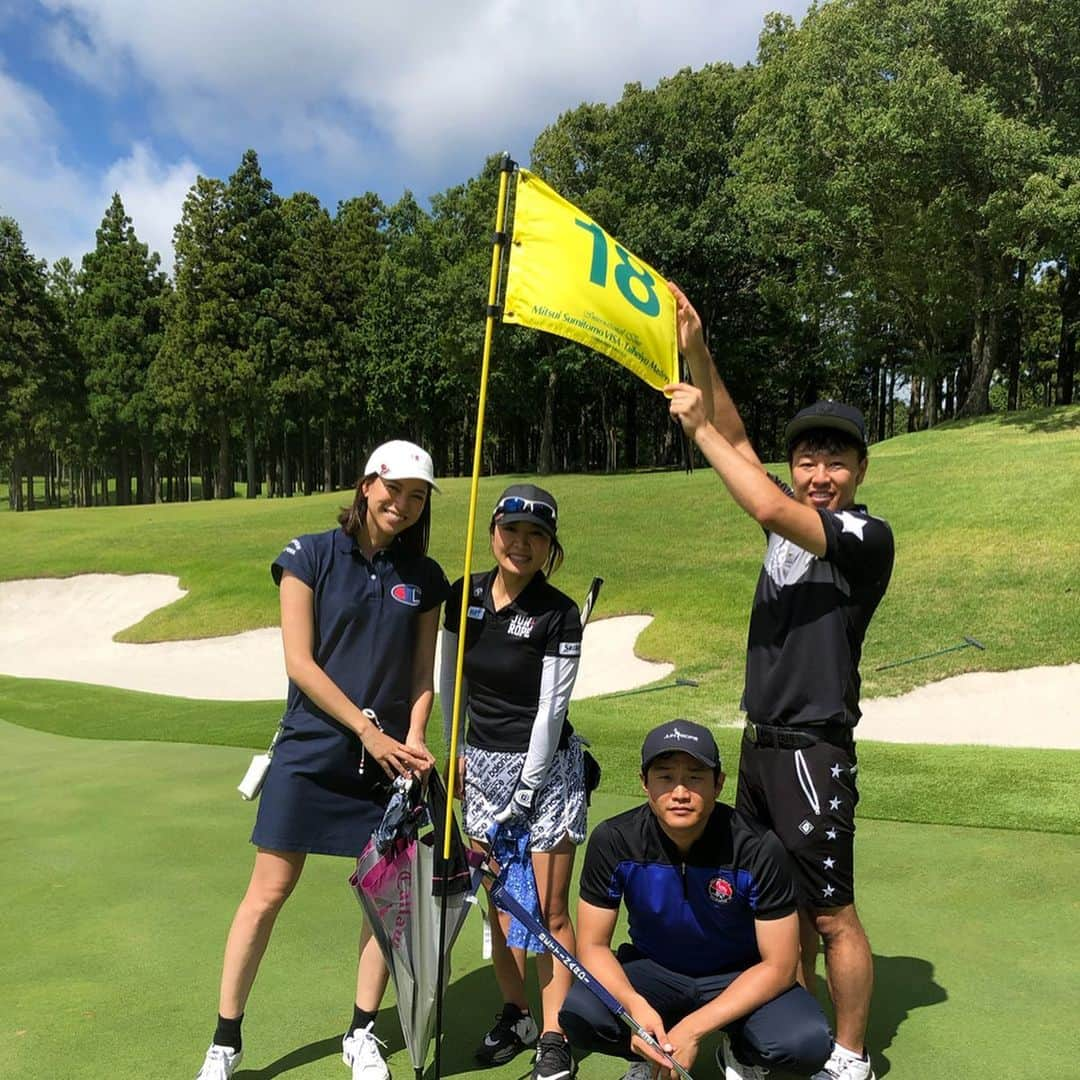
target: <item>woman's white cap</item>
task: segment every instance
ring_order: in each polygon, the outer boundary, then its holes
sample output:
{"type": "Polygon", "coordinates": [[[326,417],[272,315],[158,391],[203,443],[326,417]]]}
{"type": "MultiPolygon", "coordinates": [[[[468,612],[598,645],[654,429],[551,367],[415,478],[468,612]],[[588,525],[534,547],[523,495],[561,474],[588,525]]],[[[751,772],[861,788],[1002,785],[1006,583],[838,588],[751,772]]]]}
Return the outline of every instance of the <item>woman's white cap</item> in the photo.
{"type": "Polygon", "coordinates": [[[375,474],[386,480],[421,479],[429,483],[435,491],[441,491],[434,478],[432,457],[422,448],[411,442],[403,440],[392,440],[377,447],[370,456],[364,470],[364,476],[375,474]]]}

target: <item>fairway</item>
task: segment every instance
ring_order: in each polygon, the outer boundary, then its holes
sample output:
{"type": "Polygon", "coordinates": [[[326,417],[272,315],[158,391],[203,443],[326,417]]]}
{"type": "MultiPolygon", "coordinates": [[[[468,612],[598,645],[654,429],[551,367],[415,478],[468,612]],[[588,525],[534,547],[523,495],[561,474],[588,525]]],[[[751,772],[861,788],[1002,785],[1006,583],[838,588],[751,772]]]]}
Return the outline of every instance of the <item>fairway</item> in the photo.
{"type": "MultiPolygon", "coordinates": [[[[248,759],[245,751],[225,748],[69,739],[0,724],[5,754],[0,770],[0,803],[5,824],[5,916],[0,934],[5,976],[0,1075],[25,1080],[139,1080],[194,1075],[213,1020],[220,949],[234,903],[245,886],[251,855],[243,842],[254,812],[232,790],[248,759]]],[[[1078,1046],[1060,1022],[1080,1011],[1080,904],[1074,890],[1080,867],[1080,839],[1074,836],[871,822],[861,826],[861,908],[874,944],[877,985],[870,1034],[880,1077],[1069,1076],[1078,1046]]],[[[314,857],[283,915],[247,1013],[245,1063],[237,1077],[331,1078],[346,1073],[336,1054],[349,1011],[359,910],[346,884],[349,861],[314,857]]],[[[479,958],[479,919],[472,914],[455,953],[443,1074],[470,1075],[472,1046],[499,1007],[494,982],[479,958]]],[[[396,1077],[412,1074],[389,996],[379,1023],[396,1077]]],[[[592,1056],[581,1064],[581,1080],[598,1080],[622,1073],[617,1063],[592,1056]]],[[[510,1080],[528,1071],[524,1055],[506,1067],[475,1075],[510,1080]]],[[[601,796],[592,820],[627,807],[630,798],[601,796]]]]}

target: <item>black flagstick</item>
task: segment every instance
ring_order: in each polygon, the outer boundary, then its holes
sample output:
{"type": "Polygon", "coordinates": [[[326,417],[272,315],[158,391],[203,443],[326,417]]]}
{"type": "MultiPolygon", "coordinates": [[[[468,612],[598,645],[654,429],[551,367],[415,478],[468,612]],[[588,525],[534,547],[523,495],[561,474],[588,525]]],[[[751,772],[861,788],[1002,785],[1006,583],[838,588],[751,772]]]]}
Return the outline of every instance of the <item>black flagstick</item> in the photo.
{"type": "MultiPolygon", "coordinates": [[[[680,421],[672,416],[672,421],[675,425],[680,437],[684,470],[687,475],[692,475],[694,469],[693,460],[693,445],[689,436],[684,430],[680,421]]],[[[683,382],[690,381],[685,358],[680,352],[679,356],[680,378],[683,382]]]]}

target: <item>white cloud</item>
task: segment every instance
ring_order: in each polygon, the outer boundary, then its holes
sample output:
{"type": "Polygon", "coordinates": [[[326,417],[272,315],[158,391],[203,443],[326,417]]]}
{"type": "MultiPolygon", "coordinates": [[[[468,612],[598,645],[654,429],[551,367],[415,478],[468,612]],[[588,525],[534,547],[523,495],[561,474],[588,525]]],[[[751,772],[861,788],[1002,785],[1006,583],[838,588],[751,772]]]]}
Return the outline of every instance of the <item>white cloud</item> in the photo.
{"type": "Polygon", "coordinates": [[[59,134],[59,125],[52,109],[41,97],[0,70],[0,214],[13,217],[22,227],[25,242],[34,255],[52,260],[64,254],[72,254],[70,239],[82,230],[86,191],[81,177],[61,161],[55,141],[59,134]]]}
{"type": "Polygon", "coordinates": [[[135,143],[129,155],[114,162],[102,176],[65,163],[60,152],[63,135],[57,116],[41,96],[0,70],[0,214],[11,216],[20,224],[27,247],[36,257],[53,261],[65,254],[78,266],[82,255],[93,247],[96,230],[115,190],[119,191],[139,237],[161,254],[164,269],[172,269],[172,228],[179,219],[183,200],[199,169],[188,157],[174,163],[160,162],[146,143],[135,143]]]}
{"type": "Polygon", "coordinates": [[[199,171],[196,165],[187,158],[172,164],[159,161],[146,143],[135,143],[130,155],[115,162],[108,170],[101,184],[102,207],[107,206],[114,191],[119,193],[139,239],[161,255],[164,269],[171,270],[173,262],[172,236],[174,227],[179,220],[184,199],[199,171]]]}
{"type": "Polygon", "coordinates": [[[373,128],[408,161],[428,165],[439,156],[473,154],[478,162],[507,143],[522,159],[539,129],[582,100],[615,100],[629,80],[650,84],[680,68],[720,60],[752,59],[765,12],[777,9],[802,14],[807,0],[744,0],[734,5],[711,0],[670,0],[665,4],[635,0],[551,0],[543,5],[524,0],[411,0],[393,6],[317,0],[301,5],[288,0],[199,0],[148,7],[140,0],[46,0],[68,30],[56,57],[103,93],[114,93],[116,71],[135,72],[160,98],[159,122],[196,145],[257,146],[262,151],[303,148],[340,157],[343,150],[363,160],[363,130],[373,128]]]}
{"type": "Polygon", "coordinates": [[[33,251],[51,260],[66,253],[76,260],[89,248],[113,189],[119,189],[138,232],[171,265],[171,233],[199,160],[219,166],[253,145],[272,166],[283,194],[301,184],[344,197],[373,187],[392,198],[406,185],[424,195],[474,174],[489,154],[506,149],[523,162],[539,130],[582,101],[616,101],[628,81],[651,84],[683,67],[724,60],[740,63],[753,58],[764,14],[777,8],[801,16],[808,0],[751,0],[722,4],[712,0],[548,0],[543,5],[526,0],[402,0],[395,4],[343,3],[338,0],[187,0],[182,4],[145,5],[144,0],[40,0],[51,25],[41,33],[53,59],[89,87],[109,116],[113,163],[93,169],[68,157],[62,122],[46,98],[0,72],[0,211],[17,217],[33,251]],[[154,146],[182,147],[166,160],[154,146]]]}

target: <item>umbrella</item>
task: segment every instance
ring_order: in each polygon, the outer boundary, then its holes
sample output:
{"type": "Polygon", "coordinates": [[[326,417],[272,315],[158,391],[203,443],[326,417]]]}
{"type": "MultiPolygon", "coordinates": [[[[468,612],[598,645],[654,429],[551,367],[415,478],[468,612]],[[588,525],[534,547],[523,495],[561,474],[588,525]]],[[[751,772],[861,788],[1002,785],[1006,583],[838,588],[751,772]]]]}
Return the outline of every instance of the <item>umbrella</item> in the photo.
{"type": "Polygon", "coordinates": [[[402,1032],[417,1078],[421,1077],[435,1025],[439,955],[440,906],[445,899],[446,917],[444,960],[448,974],[449,953],[468,912],[478,883],[465,858],[463,844],[454,825],[451,860],[444,862],[439,841],[443,834],[447,802],[441,778],[432,770],[425,785],[411,779],[397,780],[382,823],[367,845],[350,880],[382,952],[394,983],[402,1032]]]}

